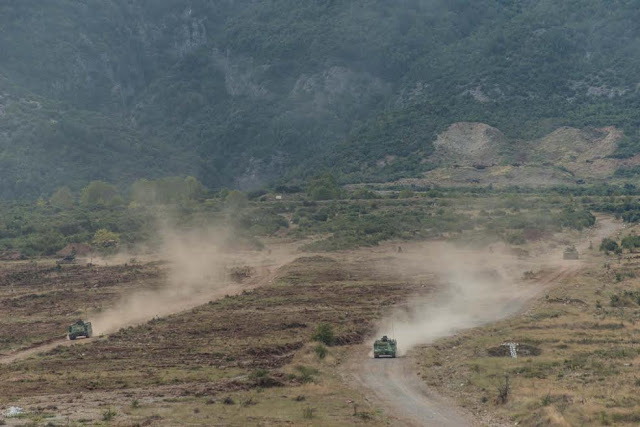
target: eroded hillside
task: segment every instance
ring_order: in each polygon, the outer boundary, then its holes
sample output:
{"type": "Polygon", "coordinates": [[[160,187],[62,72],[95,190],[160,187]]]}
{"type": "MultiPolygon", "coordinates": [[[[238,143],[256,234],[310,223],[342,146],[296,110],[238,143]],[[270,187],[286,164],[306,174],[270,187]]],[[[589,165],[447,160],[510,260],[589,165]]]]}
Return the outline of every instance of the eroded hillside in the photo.
{"type": "Polygon", "coordinates": [[[448,129],[437,136],[434,153],[421,160],[438,166],[424,174],[422,178],[401,180],[403,183],[421,185],[500,185],[547,186],[606,182],[618,177],[626,171],[631,172],[640,162],[640,155],[619,159],[614,156],[624,138],[623,132],[615,127],[577,129],[569,127],[562,127],[540,138],[529,140],[510,140],[500,130],[483,123],[460,122],[451,125],[448,129]]]}

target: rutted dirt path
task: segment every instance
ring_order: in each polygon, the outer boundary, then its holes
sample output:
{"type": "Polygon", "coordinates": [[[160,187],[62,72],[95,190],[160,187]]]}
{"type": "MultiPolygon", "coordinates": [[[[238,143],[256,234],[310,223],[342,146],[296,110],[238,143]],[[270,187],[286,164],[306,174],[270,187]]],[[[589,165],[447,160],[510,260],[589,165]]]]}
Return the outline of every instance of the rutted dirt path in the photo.
{"type": "MultiPolygon", "coordinates": [[[[473,416],[433,390],[417,375],[415,362],[410,351],[407,356],[394,359],[374,359],[370,356],[369,346],[362,346],[350,360],[346,368],[356,385],[369,391],[375,398],[387,410],[388,414],[409,426],[437,426],[452,427],[471,426],[480,424],[473,416]]],[[[579,272],[579,266],[576,264],[572,266],[562,267],[549,272],[538,282],[540,286],[514,298],[500,298],[492,300],[495,316],[491,321],[497,321],[522,311],[530,301],[541,295],[546,290],[563,280],[567,279],[579,272]]],[[[477,326],[487,325],[486,318],[479,318],[477,326]]]]}
{"type": "MultiPolygon", "coordinates": [[[[354,385],[367,391],[374,401],[382,406],[388,415],[407,426],[471,426],[484,423],[463,409],[458,407],[450,400],[430,389],[417,373],[416,365],[409,351],[407,356],[394,359],[372,359],[369,346],[362,345],[352,356],[343,368],[344,376],[354,385]]],[[[539,267],[545,268],[545,272],[533,283],[514,285],[513,294],[491,295],[480,299],[470,309],[473,313],[446,313],[446,319],[433,318],[435,323],[445,323],[452,319],[454,324],[456,316],[464,320],[457,322],[469,328],[485,325],[521,313],[536,299],[549,289],[577,274],[581,268],[582,262],[567,262],[548,269],[541,259],[539,267]],[[487,317],[486,311],[493,313],[487,317]]],[[[623,225],[608,218],[600,218],[597,225],[576,245],[580,251],[586,250],[592,241],[594,245],[604,237],[612,235],[621,229],[623,225]]],[[[438,337],[455,334],[455,326],[438,335],[438,337]]],[[[561,256],[561,250],[555,250],[552,255],[556,257],[561,256]]]]}
{"type": "MultiPolygon", "coordinates": [[[[189,298],[186,298],[178,304],[174,304],[152,315],[146,314],[133,324],[138,324],[146,322],[155,316],[164,316],[185,311],[209,301],[218,299],[228,295],[235,295],[247,290],[251,290],[269,283],[275,278],[277,270],[282,266],[292,261],[296,257],[292,255],[278,260],[263,264],[254,266],[254,274],[246,279],[239,283],[231,283],[219,288],[214,288],[211,292],[199,294],[189,298]]],[[[0,365],[10,364],[15,361],[22,360],[38,354],[50,351],[60,346],[85,345],[101,339],[100,337],[95,337],[87,339],[70,340],[65,336],[53,338],[44,342],[0,356],[0,365]]],[[[98,326],[94,322],[94,330],[98,326]]],[[[90,316],[88,320],[92,320],[90,316]]]]}
{"type": "Polygon", "coordinates": [[[33,355],[50,351],[59,346],[83,345],[95,341],[95,338],[82,339],[71,341],[64,337],[62,338],[57,338],[44,343],[0,357],[0,365],[8,364],[18,360],[25,359],[33,355]]]}

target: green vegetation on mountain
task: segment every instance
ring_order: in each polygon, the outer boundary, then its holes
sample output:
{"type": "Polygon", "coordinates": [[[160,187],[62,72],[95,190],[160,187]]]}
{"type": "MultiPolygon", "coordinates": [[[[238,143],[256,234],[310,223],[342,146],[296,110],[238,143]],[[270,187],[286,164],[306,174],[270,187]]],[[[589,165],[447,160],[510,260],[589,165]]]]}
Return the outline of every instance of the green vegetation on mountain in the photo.
{"type": "Polygon", "coordinates": [[[67,186],[76,192],[92,181],[106,181],[124,188],[136,180],[173,176],[193,176],[209,188],[232,187],[251,189],[270,183],[297,184],[324,171],[332,171],[341,182],[391,179],[412,176],[435,167],[430,159],[436,134],[458,121],[481,121],[502,130],[510,141],[539,137],[561,126],[588,127],[617,126],[626,133],[613,157],[628,157],[640,151],[638,83],[640,76],[640,8],[631,0],[604,1],[408,0],[295,1],[119,0],[13,0],[0,3],[0,181],[0,198],[47,198],[56,187],[67,186]]]}

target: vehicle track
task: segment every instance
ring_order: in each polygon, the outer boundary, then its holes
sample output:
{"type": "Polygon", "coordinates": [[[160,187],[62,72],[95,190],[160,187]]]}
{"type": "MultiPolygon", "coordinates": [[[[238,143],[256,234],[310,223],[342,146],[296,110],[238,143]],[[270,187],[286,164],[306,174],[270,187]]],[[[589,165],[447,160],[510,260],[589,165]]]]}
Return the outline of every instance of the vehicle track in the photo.
{"type": "MultiPolygon", "coordinates": [[[[269,284],[276,276],[279,268],[295,259],[295,256],[289,256],[277,263],[272,263],[268,265],[257,265],[255,269],[256,274],[242,283],[233,284],[223,289],[223,291],[217,291],[209,295],[200,296],[196,299],[188,300],[181,305],[176,305],[173,310],[163,313],[158,313],[158,315],[167,315],[189,310],[203,303],[203,300],[207,301],[214,300],[229,295],[239,294],[244,291],[254,289],[269,284]]],[[[0,365],[5,365],[16,361],[25,359],[41,353],[45,353],[54,349],[59,346],[85,345],[99,340],[109,335],[106,333],[99,337],[87,338],[75,340],[70,340],[65,336],[56,337],[46,341],[6,354],[0,356],[0,365]]],[[[147,319],[134,324],[145,323],[147,319]]]]}
{"type": "MultiPolygon", "coordinates": [[[[383,404],[389,415],[408,426],[435,426],[452,427],[471,426],[479,424],[471,415],[428,387],[416,372],[415,363],[411,353],[404,357],[393,359],[372,359],[368,347],[363,346],[351,358],[346,369],[349,373],[350,379],[360,388],[364,388],[374,395],[375,400],[383,404]]],[[[559,268],[548,272],[539,282],[540,286],[531,287],[530,291],[513,298],[508,297],[495,300],[494,310],[497,314],[491,321],[497,321],[517,314],[526,308],[527,304],[554,285],[575,275],[579,270],[578,264],[559,268]]],[[[486,325],[490,322],[480,320],[476,326],[486,325]]]]}
{"type": "Polygon", "coordinates": [[[59,346],[83,345],[95,341],[97,338],[87,338],[72,341],[65,337],[61,337],[47,341],[47,342],[38,344],[31,347],[7,354],[0,357],[0,365],[8,364],[18,360],[22,360],[34,355],[47,352],[59,346]]]}
{"type": "MultiPolygon", "coordinates": [[[[364,389],[373,400],[384,408],[387,415],[406,426],[431,426],[456,427],[480,425],[481,421],[448,399],[440,395],[428,386],[420,377],[411,354],[395,359],[374,359],[370,354],[369,347],[363,345],[351,356],[342,369],[346,379],[360,389],[364,389]]],[[[478,323],[469,327],[483,326],[521,313],[530,307],[531,303],[550,289],[577,274],[581,268],[581,262],[569,262],[548,270],[536,282],[537,286],[528,286],[523,292],[519,292],[514,296],[505,295],[490,302],[496,315],[489,321],[485,318],[480,317],[478,323]]],[[[615,233],[621,228],[621,224],[609,218],[602,218],[598,227],[592,230],[586,238],[577,245],[580,250],[585,250],[591,240],[595,241],[615,233]]],[[[560,257],[560,253],[553,255],[560,257]]]]}

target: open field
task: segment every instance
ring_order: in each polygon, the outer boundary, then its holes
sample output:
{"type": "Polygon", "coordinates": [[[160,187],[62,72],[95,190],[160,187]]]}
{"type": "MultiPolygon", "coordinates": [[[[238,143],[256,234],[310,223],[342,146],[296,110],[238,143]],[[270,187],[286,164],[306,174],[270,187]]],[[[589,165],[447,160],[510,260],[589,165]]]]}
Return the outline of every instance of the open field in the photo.
{"type": "MultiPolygon", "coordinates": [[[[588,228],[589,217],[574,200],[507,195],[481,197],[442,195],[432,198],[389,199],[300,205],[281,213],[291,221],[290,227],[265,240],[263,250],[229,246],[209,230],[194,230],[172,237],[154,254],[132,258],[120,256],[91,264],[59,265],[50,260],[4,262],[0,271],[0,307],[4,331],[0,349],[0,407],[21,406],[26,412],[4,420],[9,425],[313,425],[387,425],[391,423],[422,425],[378,390],[387,384],[371,382],[372,377],[394,378],[396,401],[412,396],[424,405],[416,417],[441,426],[439,419],[419,418],[434,411],[450,419],[451,423],[499,425],[513,417],[521,422],[530,420],[508,411],[525,411],[514,395],[504,406],[493,403],[495,391],[488,385],[503,367],[485,368],[492,363],[514,363],[508,358],[484,358],[480,368],[469,368],[480,334],[463,330],[486,324],[522,325],[528,317],[512,317],[538,298],[549,306],[565,307],[543,296],[603,263],[595,249],[580,263],[561,262],[561,251],[568,242],[578,243],[581,251],[620,227],[620,223],[601,218],[596,228],[588,228]],[[367,353],[373,337],[383,333],[397,335],[403,357],[373,365],[367,353]],[[98,336],[90,340],[66,341],[63,337],[66,326],[81,317],[92,320],[98,336]],[[328,324],[335,334],[329,347],[313,340],[320,324],[328,324]],[[480,392],[468,386],[463,394],[451,385],[468,382],[476,374],[480,392]],[[445,322],[433,315],[450,313],[445,322]],[[451,358],[451,346],[459,348],[451,358]]],[[[557,321],[558,317],[532,317],[532,326],[557,321]]],[[[524,388],[523,396],[538,396],[524,388]]]]}
{"type": "MultiPolygon", "coordinates": [[[[107,336],[56,347],[45,354],[27,353],[28,358],[11,360],[0,368],[0,380],[4,385],[0,399],[3,405],[20,404],[28,409],[28,419],[56,422],[102,422],[106,411],[112,409],[118,414],[113,422],[172,424],[186,422],[221,425],[270,422],[303,423],[304,409],[313,408],[313,423],[382,422],[383,417],[354,391],[343,386],[331,370],[344,356],[349,345],[360,343],[373,327],[372,322],[382,316],[385,308],[401,303],[410,295],[431,293],[433,286],[373,273],[368,267],[369,255],[363,259],[355,253],[339,259],[329,256],[303,256],[279,269],[270,283],[202,305],[182,313],[153,320],[140,326],[125,328],[107,336]],[[322,322],[334,324],[337,347],[330,347],[325,359],[319,359],[310,338],[316,326],[322,322]],[[237,404],[225,405],[222,401],[229,396],[237,404]],[[357,415],[348,399],[356,402],[357,415]]],[[[138,275],[135,284],[121,276],[115,296],[101,297],[78,291],[74,304],[90,301],[104,309],[117,300],[117,294],[132,286],[144,286],[145,280],[138,275]]],[[[91,267],[65,266],[59,274],[73,271],[80,273],[89,268],[99,271],[127,270],[134,267],[91,267]]],[[[162,276],[162,264],[148,264],[135,268],[149,273],[151,282],[162,276]]],[[[61,307],[60,316],[50,328],[63,332],[65,319],[74,319],[61,307]]],[[[42,287],[55,287],[58,276],[41,275],[42,287]]],[[[24,310],[37,313],[43,301],[30,301],[24,310]]],[[[49,291],[40,298],[52,304],[57,292],[49,291]]],[[[32,323],[26,318],[24,323],[37,330],[40,320],[34,315],[32,323]]],[[[12,266],[15,274],[30,265],[12,266]]],[[[387,257],[384,252],[372,257],[387,257]]],[[[39,334],[30,341],[39,342],[39,334]]]]}
{"type": "MultiPolygon", "coordinates": [[[[637,347],[638,326],[637,271],[640,264],[635,254],[610,257],[594,249],[584,251],[580,269],[562,278],[522,315],[481,328],[459,332],[456,336],[439,341],[436,345],[420,348],[415,353],[416,366],[426,383],[461,402],[473,412],[480,413],[487,411],[500,415],[505,420],[525,425],[637,425],[640,419],[638,414],[636,366],[639,362],[637,347]],[[509,348],[503,343],[518,342],[520,356],[515,359],[509,356],[509,348]],[[504,389],[507,376],[509,383],[508,397],[500,399],[498,389],[504,389]]],[[[622,231],[620,236],[638,233],[637,226],[622,231]]]]}

